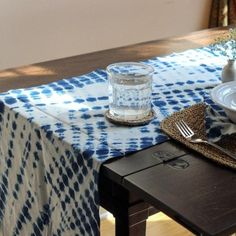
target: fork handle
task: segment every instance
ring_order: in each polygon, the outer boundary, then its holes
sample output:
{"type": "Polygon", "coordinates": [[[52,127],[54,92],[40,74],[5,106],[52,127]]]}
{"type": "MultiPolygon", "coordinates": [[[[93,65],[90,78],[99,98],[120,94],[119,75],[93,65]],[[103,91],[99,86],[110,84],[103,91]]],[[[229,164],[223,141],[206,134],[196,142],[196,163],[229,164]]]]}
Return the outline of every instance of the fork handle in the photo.
{"type": "Polygon", "coordinates": [[[214,143],[209,141],[203,140],[204,143],[209,144],[209,145],[214,147],[218,149],[233,159],[236,160],[236,154],[234,154],[231,152],[214,143]]]}

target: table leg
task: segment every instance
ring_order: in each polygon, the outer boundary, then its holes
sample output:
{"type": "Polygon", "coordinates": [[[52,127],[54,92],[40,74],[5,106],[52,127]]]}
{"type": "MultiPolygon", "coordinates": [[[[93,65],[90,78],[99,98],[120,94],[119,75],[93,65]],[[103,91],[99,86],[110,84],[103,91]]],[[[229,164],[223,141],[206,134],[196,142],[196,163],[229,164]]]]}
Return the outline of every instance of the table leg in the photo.
{"type": "Polygon", "coordinates": [[[113,214],[115,218],[115,230],[116,236],[146,236],[146,221],[149,215],[151,215],[157,212],[157,210],[146,203],[141,199],[139,199],[136,195],[132,195],[128,190],[124,188],[120,185],[115,183],[108,179],[104,178],[100,181],[99,189],[100,195],[100,205],[113,214]]]}
{"type": "Polygon", "coordinates": [[[149,215],[148,205],[142,202],[133,206],[127,207],[122,207],[117,211],[115,216],[116,222],[115,228],[116,236],[145,236],[146,234],[146,221],[149,215]]]}

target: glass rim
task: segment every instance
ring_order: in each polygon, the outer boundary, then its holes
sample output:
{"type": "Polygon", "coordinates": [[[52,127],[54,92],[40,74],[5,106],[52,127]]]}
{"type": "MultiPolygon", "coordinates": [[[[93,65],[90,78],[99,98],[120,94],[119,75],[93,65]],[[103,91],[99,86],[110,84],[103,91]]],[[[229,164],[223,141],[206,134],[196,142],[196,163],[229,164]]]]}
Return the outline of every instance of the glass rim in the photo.
{"type": "Polygon", "coordinates": [[[113,63],[107,66],[106,69],[107,72],[112,75],[117,75],[127,77],[142,77],[153,74],[154,72],[154,67],[150,65],[140,62],[116,62],[118,63],[113,63]],[[142,68],[145,70],[145,73],[140,74],[136,73],[132,73],[124,72],[123,73],[119,71],[112,71],[112,67],[113,68],[117,67],[118,68],[123,66],[134,66],[142,68]]]}

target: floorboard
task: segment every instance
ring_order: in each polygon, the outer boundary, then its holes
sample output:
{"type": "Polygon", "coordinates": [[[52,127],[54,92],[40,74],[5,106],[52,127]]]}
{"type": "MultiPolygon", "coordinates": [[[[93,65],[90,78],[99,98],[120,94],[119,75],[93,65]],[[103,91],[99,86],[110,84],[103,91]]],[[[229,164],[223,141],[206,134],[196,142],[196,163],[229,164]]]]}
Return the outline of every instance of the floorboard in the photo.
{"type": "MultiPolygon", "coordinates": [[[[193,234],[177,223],[172,220],[168,217],[162,213],[158,213],[148,218],[146,236],[192,236],[195,234],[193,234]]],[[[101,236],[115,236],[114,225],[114,219],[111,214],[110,216],[109,214],[108,218],[101,221],[101,236]]]]}

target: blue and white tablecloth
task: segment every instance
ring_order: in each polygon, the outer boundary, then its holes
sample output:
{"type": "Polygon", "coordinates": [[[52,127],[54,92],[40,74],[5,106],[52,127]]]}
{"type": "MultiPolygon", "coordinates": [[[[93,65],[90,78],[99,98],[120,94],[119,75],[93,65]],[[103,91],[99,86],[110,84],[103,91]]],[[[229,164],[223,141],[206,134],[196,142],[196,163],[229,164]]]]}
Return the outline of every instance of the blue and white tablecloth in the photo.
{"type": "Polygon", "coordinates": [[[31,88],[13,90],[0,94],[0,222],[2,222],[4,235],[33,235],[69,235],[99,235],[99,211],[98,186],[99,168],[106,159],[122,156],[130,152],[137,151],[164,141],[168,138],[160,131],[160,121],[167,116],[176,111],[202,101],[210,89],[221,82],[220,77],[222,66],[226,63],[226,59],[221,56],[213,55],[208,47],[155,58],[143,62],[154,66],[155,70],[153,85],[152,103],[157,115],[148,125],[137,127],[119,127],[110,123],[104,118],[104,114],[108,107],[108,90],[107,75],[104,70],[97,70],[85,75],[31,88]]]}

